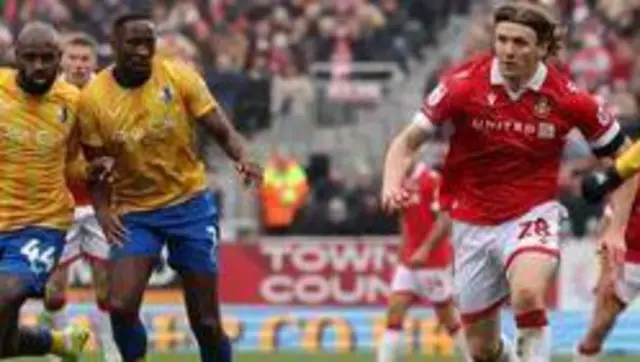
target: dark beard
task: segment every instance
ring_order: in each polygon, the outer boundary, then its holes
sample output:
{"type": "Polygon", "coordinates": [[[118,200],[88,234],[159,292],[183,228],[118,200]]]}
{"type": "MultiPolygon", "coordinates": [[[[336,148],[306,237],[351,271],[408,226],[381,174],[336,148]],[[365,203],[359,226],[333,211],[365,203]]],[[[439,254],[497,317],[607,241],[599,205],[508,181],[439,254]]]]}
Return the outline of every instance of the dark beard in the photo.
{"type": "Polygon", "coordinates": [[[124,88],[135,88],[143,85],[151,76],[151,72],[142,74],[143,73],[131,72],[127,71],[126,69],[120,68],[116,66],[113,69],[113,75],[117,83],[124,88]]]}
{"type": "Polygon", "coordinates": [[[56,80],[55,76],[47,82],[42,84],[34,82],[28,79],[22,71],[18,71],[17,78],[17,83],[22,90],[27,93],[35,96],[39,96],[43,95],[49,91],[56,80]]]}

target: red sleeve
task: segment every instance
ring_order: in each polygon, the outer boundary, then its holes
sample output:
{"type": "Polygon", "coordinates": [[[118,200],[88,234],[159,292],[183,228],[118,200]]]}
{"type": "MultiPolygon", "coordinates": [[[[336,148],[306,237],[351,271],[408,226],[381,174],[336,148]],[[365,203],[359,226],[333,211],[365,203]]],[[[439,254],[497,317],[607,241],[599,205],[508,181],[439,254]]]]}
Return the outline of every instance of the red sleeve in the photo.
{"type": "Polygon", "coordinates": [[[615,117],[608,111],[604,105],[598,103],[595,98],[586,93],[580,92],[575,94],[571,97],[567,109],[575,124],[588,141],[594,153],[600,157],[614,155],[624,143],[625,137],[615,117]]]}
{"type": "Polygon", "coordinates": [[[437,87],[433,89],[423,102],[422,108],[415,114],[414,121],[426,128],[441,125],[447,121],[458,118],[461,113],[459,104],[460,98],[458,95],[462,87],[462,82],[454,80],[452,81],[443,81],[439,83],[437,87]]]}

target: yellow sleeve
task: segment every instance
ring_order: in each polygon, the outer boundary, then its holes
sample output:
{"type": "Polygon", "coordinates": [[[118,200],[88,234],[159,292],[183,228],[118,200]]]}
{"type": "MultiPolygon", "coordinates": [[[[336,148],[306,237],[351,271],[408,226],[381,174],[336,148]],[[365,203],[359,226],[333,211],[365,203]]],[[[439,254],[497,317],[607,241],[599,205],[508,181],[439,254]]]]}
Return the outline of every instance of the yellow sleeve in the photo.
{"type": "Polygon", "coordinates": [[[78,137],[81,144],[95,148],[102,148],[104,144],[100,131],[99,120],[93,100],[92,95],[88,90],[83,90],[80,95],[77,107],[78,137]]]}
{"type": "Polygon", "coordinates": [[[622,153],[616,160],[615,165],[616,170],[622,179],[626,179],[632,176],[640,170],[640,141],[637,141],[627,150],[622,153]]]}
{"type": "Polygon", "coordinates": [[[190,66],[183,64],[178,66],[174,64],[175,68],[173,72],[178,85],[178,91],[185,103],[187,110],[192,117],[197,118],[204,116],[207,113],[217,108],[218,104],[212,95],[202,77],[190,66]]]}

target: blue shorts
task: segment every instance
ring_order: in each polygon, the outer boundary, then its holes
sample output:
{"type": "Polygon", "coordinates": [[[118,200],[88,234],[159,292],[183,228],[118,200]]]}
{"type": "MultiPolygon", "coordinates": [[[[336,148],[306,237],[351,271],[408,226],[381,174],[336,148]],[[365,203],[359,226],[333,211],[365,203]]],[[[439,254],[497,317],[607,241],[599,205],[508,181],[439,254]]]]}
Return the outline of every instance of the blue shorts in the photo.
{"type": "Polygon", "coordinates": [[[110,257],[113,261],[127,256],[160,257],[163,246],[167,244],[169,254],[168,261],[170,266],[179,272],[217,273],[218,266],[217,257],[219,231],[218,222],[218,214],[213,195],[209,192],[203,192],[182,203],[154,210],[128,213],[123,216],[122,220],[127,232],[127,239],[122,247],[116,246],[112,247],[110,257]]]}
{"type": "Polygon", "coordinates": [[[57,229],[38,227],[28,227],[20,230],[0,233],[0,273],[5,273],[22,277],[25,283],[26,292],[31,296],[39,296],[43,295],[47,280],[54,269],[61,255],[65,241],[65,232],[57,229]]]}

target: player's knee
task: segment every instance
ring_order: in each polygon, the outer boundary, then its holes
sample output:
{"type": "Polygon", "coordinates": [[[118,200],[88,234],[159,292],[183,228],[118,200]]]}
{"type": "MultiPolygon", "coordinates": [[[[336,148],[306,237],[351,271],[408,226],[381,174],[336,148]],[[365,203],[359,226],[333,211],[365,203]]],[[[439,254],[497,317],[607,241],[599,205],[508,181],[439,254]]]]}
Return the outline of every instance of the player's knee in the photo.
{"type": "Polygon", "coordinates": [[[129,298],[125,298],[112,295],[105,301],[104,307],[105,305],[108,309],[112,316],[119,318],[134,319],[138,317],[138,311],[137,307],[129,298]]]}
{"type": "Polygon", "coordinates": [[[437,317],[440,324],[442,324],[450,335],[455,335],[461,328],[461,323],[457,313],[454,305],[452,301],[448,303],[436,306],[435,311],[437,317]]]}
{"type": "Polygon", "coordinates": [[[197,338],[202,339],[218,339],[224,337],[225,333],[222,327],[222,323],[220,319],[214,316],[201,316],[192,322],[192,327],[193,331],[197,338]]]}
{"type": "Polygon", "coordinates": [[[521,312],[525,312],[542,308],[544,308],[544,292],[540,290],[526,286],[522,286],[520,287],[512,287],[512,306],[516,313],[521,312]]]}
{"type": "Polygon", "coordinates": [[[489,343],[486,343],[486,340],[479,338],[467,337],[467,341],[469,349],[469,352],[475,362],[495,361],[496,347],[489,343]]]}
{"type": "Polygon", "coordinates": [[[52,312],[56,312],[62,310],[65,306],[67,301],[65,293],[55,293],[47,296],[44,301],[44,306],[46,310],[52,312]]]}

